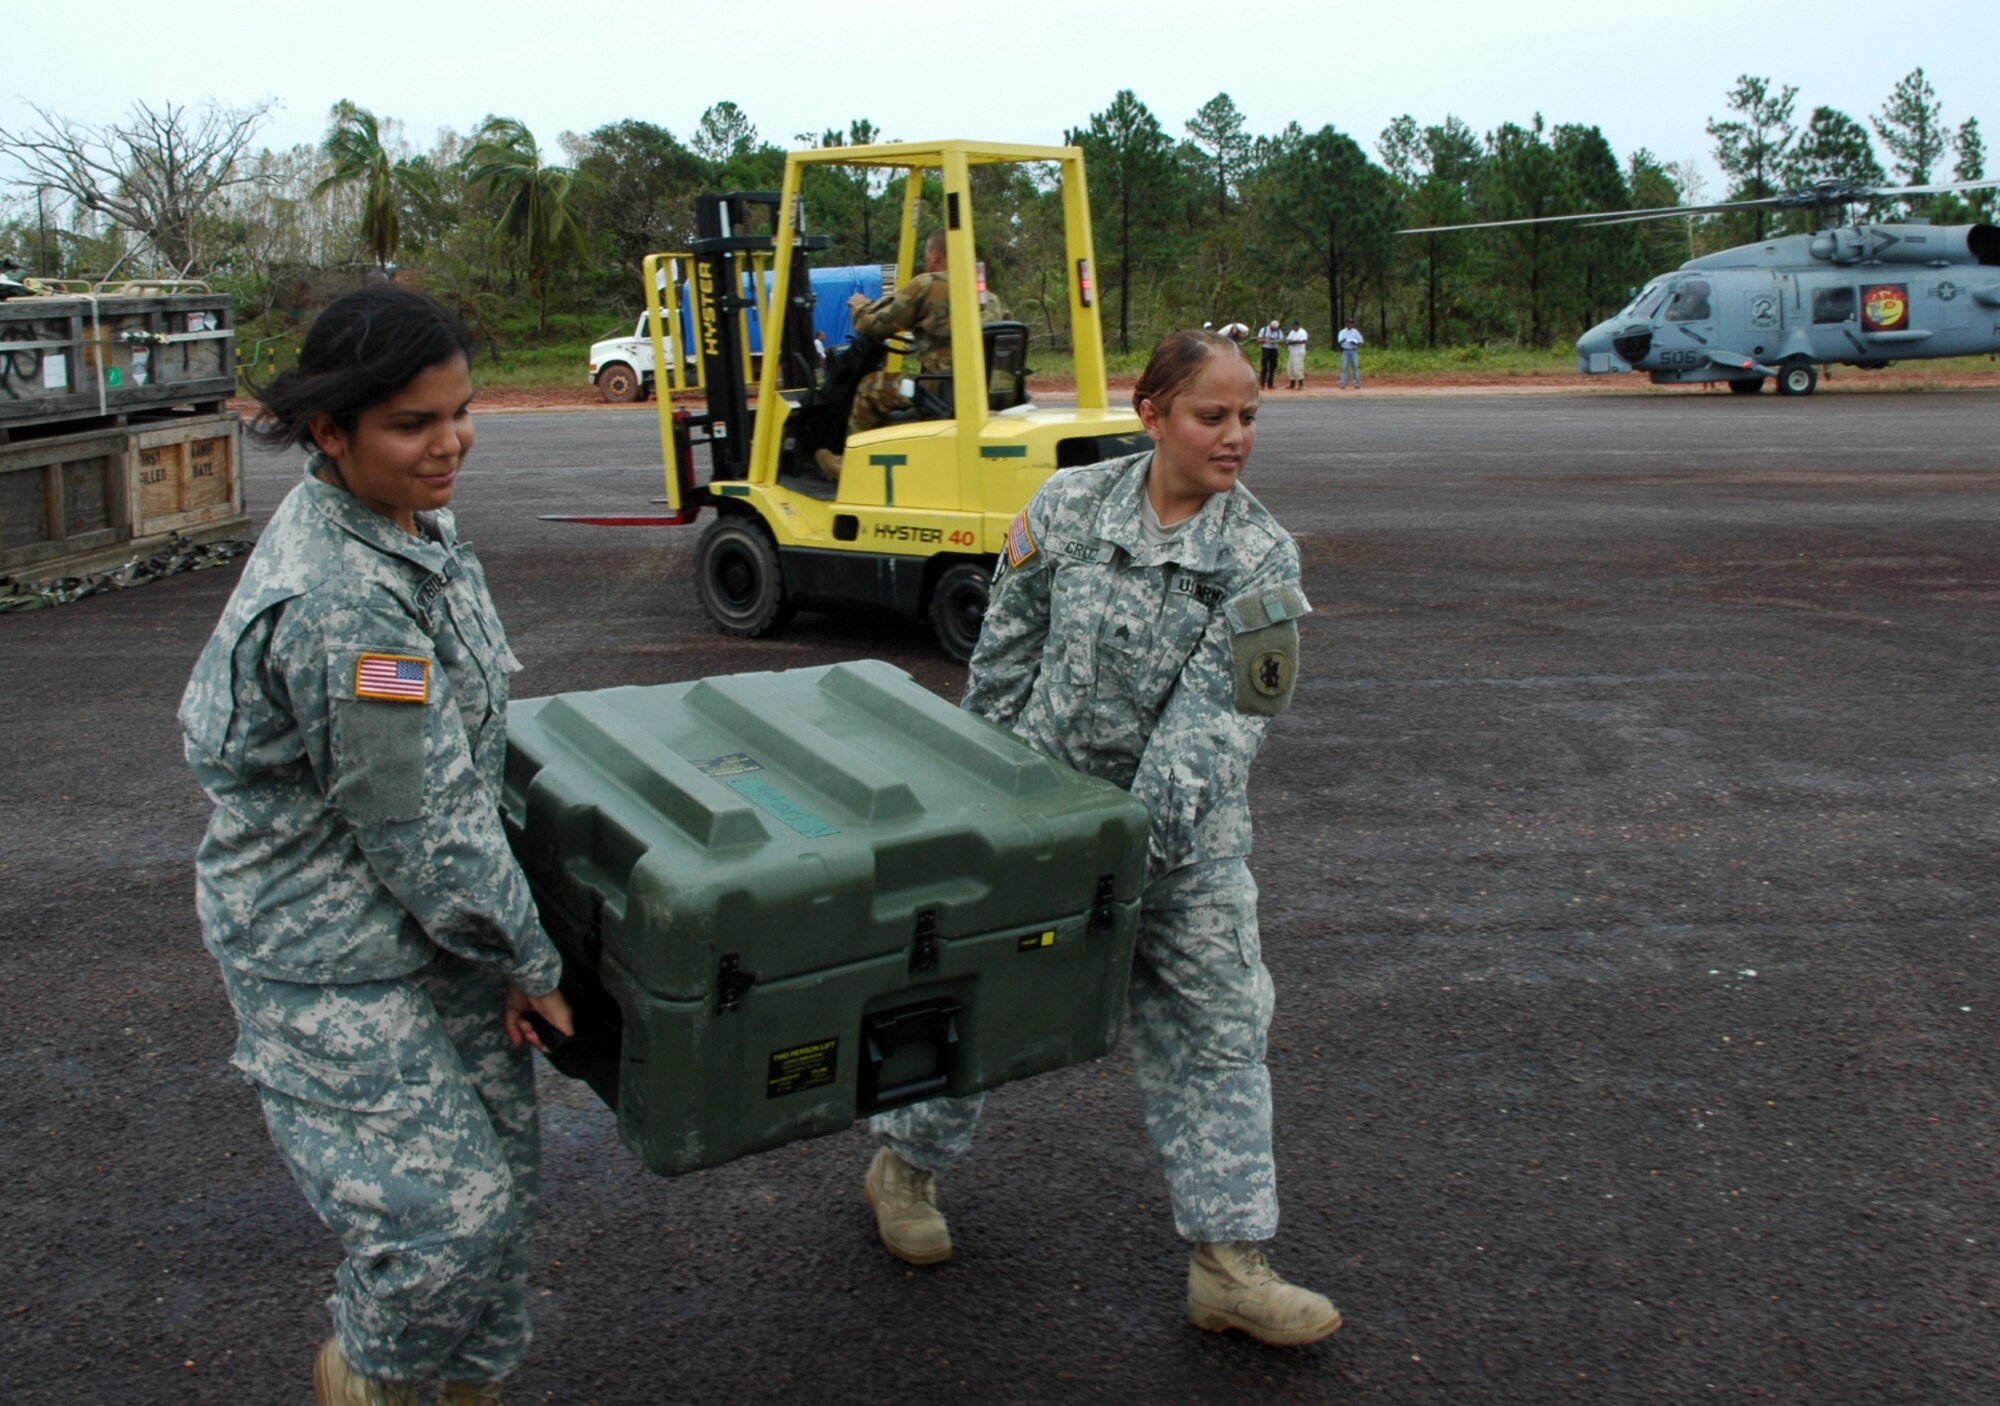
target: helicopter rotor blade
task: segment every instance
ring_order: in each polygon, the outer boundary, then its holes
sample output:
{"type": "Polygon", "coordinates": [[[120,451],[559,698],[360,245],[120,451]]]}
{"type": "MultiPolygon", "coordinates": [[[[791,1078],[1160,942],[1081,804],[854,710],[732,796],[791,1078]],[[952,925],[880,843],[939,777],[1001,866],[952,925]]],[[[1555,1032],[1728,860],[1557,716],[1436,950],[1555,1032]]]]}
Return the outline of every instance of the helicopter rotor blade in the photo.
{"type": "Polygon", "coordinates": [[[1954,193],[1959,191],[2000,187],[2000,177],[1903,187],[1853,187],[1842,181],[1827,181],[1814,186],[1753,199],[1622,211],[1603,211],[1403,229],[1396,232],[1402,235],[1429,234],[1559,223],[1578,223],[1590,228],[1663,219],[1700,217],[1713,214],[1760,209],[1817,209],[1917,195],[1954,193]]]}
{"type": "MultiPolygon", "coordinates": [[[[1466,223],[1462,224],[1401,229],[1397,233],[1405,235],[1445,233],[1469,230],[1585,221],[1599,219],[1616,212],[1596,211],[1561,215],[1466,223]]],[[[1659,209],[1632,213],[1664,217],[1676,214],[1690,213],[1683,207],[1660,207],[1659,209]]]]}
{"type": "Polygon", "coordinates": [[[1696,206],[1655,207],[1625,211],[1605,210],[1549,216],[1399,230],[1399,234],[1426,234],[1478,229],[1572,222],[1619,223],[1641,220],[1700,216],[1706,214],[1767,206],[1775,197],[1767,197],[1759,200],[1713,203],[1696,206]]]}
{"type": "Polygon", "coordinates": [[[1858,198],[1886,198],[1904,195],[1943,194],[1975,189],[1993,188],[2000,185],[2000,177],[1995,177],[1892,188],[1866,189],[1857,189],[1851,193],[1858,198]]]}

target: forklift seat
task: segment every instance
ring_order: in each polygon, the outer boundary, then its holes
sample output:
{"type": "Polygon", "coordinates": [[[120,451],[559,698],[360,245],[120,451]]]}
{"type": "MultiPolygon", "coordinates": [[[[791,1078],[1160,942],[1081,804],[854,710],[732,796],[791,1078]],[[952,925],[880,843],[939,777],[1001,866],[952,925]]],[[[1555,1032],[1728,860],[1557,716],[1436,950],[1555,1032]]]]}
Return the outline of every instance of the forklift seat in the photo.
{"type": "MultiPolygon", "coordinates": [[[[1026,362],[1029,329],[1024,322],[990,322],[983,326],[983,342],[987,373],[989,412],[999,412],[1028,403],[1030,399],[1024,381],[1032,373],[1026,362]]],[[[894,421],[949,418],[955,415],[954,377],[950,374],[921,373],[914,377],[913,410],[891,417],[894,421]]]]}

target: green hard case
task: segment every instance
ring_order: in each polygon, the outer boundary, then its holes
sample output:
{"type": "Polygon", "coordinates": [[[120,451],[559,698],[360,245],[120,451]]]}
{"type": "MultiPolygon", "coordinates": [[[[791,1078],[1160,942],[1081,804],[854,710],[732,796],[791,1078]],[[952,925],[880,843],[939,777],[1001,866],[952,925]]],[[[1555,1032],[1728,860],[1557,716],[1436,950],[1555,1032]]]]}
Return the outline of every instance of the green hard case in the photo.
{"type": "Polygon", "coordinates": [[[1040,755],[1003,730],[948,704],[887,663],[865,662],[520,700],[511,707],[503,816],[548,930],[565,957],[564,988],[578,1014],[578,1034],[551,1049],[556,1066],[587,1081],[617,1112],[621,1137],[656,1172],[675,1175],[848,1126],[859,1116],[936,1096],[960,1096],[1103,1054],[1119,1038],[1147,851],[1148,815],[1126,792],[1040,755]]]}

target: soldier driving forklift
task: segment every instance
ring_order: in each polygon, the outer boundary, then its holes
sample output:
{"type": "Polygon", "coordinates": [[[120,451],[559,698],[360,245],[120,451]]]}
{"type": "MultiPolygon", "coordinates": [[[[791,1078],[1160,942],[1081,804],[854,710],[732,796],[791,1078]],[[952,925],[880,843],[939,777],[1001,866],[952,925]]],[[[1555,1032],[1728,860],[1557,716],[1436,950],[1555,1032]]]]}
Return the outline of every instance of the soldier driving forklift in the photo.
{"type": "MultiPolygon", "coordinates": [[[[754,638],[784,625],[797,611],[882,612],[929,621],[946,653],[964,661],[977,639],[991,573],[1010,521],[1050,473],[1141,449],[1147,443],[1136,414],[1109,407],[1081,150],[952,141],[821,149],[788,154],[782,191],[706,195],[698,199],[688,287],[707,406],[700,413],[659,400],[668,511],[650,517],[570,520],[683,525],[712,510],[693,553],[697,594],[719,631],[754,638]],[[1075,408],[1039,407],[1027,395],[1027,326],[980,320],[970,172],[979,165],[1047,163],[1059,180],[1065,232],[1065,279],[1076,384],[1075,408]],[[830,246],[828,237],[807,233],[800,193],[803,171],[816,164],[899,170],[906,179],[893,293],[858,310],[854,339],[829,350],[823,368],[814,349],[808,255],[830,246]],[[916,270],[925,173],[942,176],[941,222],[916,270]],[[750,326],[755,317],[764,340],[753,400],[750,326]],[[697,483],[693,448],[709,448],[709,477],[697,483]]],[[[679,280],[660,276],[675,255],[648,256],[643,277],[658,364],[666,364],[662,328],[679,326],[679,280]]]]}

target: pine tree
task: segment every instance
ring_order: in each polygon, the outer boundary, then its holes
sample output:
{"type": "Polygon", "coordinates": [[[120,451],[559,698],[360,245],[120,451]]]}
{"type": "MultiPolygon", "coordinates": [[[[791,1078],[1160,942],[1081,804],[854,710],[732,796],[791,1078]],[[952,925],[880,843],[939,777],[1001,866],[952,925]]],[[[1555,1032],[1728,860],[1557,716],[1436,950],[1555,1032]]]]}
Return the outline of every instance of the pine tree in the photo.
{"type": "Polygon", "coordinates": [[[1951,135],[1943,121],[1942,106],[1920,65],[1898,82],[1881,111],[1872,121],[1875,130],[1892,159],[1892,174],[1904,184],[1923,185],[1932,182],[1933,173],[1951,147],[1951,135]]]}
{"type": "Polygon", "coordinates": [[[1119,336],[1121,353],[1130,351],[1130,313],[1135,269],[1141,262],[1152,263],[1151,255],[1164,236],[1167,213],[1175,208],[1174,193],[1178,175],[1173,144],[1147,106],[1128,88],[1117,93],[1108,109],[1091,116],[1088,128],[1069,131],[1066,141],[1085,150],[1096,227],[1110,231],[1118,255],[1114,280],[1119,295],[1119,336]]]}
{"type": "Polygon", "coordinates": [[[1251,144],[1242,115],[1227,92],[1223,92],[1206,102],[1185,125],[1194,143],[1205,155],[1214,177],[1217,215],[1226,215],[1230,196],[1251,155],[1251,144]]]}
{"type": "MultiPolygon", "coordinates": [[[[1957,159],[1954,169],[1954,178],[1964,182],[1984,179],[1984,145],[1977,118],[1971,116],[1959,127],[1955,140],[1957,159]]],[[[1989,189],[1964,192],[1961,198],[1975,220],[1986,222],[1991,220],[1996,193],[1989,189]]]]}
{"type": "MultiPolygon", "coordinates": [[[[1715,159],[1732,183],[1726,200],[1758,200],[1778,193],[1778,182],[1797,131],[1791,118],[1798,88],[1788,85],[1773,94],[1770,79],[1744,73],[1728,96],[1729,109],[1739,116],[1726,121],[1709,120],[1705,129],[1715,141],[1715,159]]],[[[1745,223],[1753,243],[1764,240],[1769,212],[1760,209],[1749,212],[1745,223]]]]}

